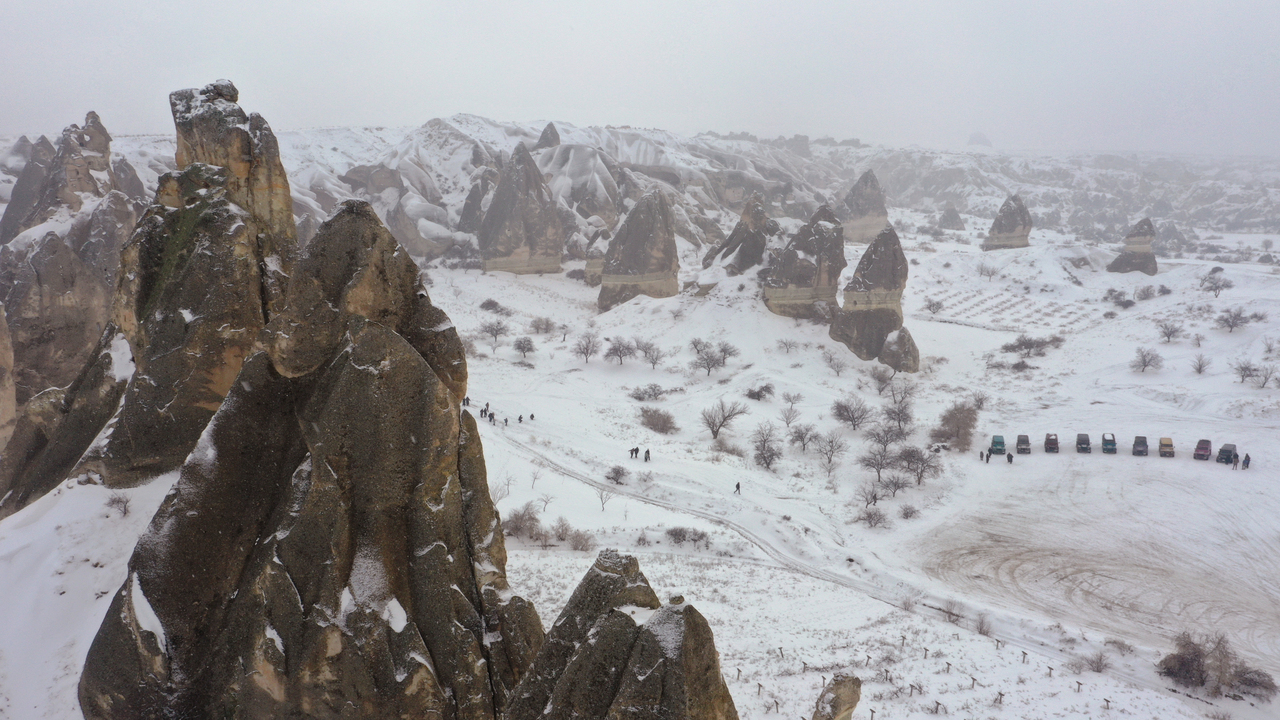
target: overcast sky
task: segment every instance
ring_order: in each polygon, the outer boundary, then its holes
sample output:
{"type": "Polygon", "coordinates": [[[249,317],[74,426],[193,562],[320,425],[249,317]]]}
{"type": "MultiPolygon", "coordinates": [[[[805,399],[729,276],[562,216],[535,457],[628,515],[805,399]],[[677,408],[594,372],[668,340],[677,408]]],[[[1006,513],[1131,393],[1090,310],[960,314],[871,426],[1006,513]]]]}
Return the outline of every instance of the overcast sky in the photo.
{"type": "Polygon", "coordinates": [[[1280,1],[933,2],[835,2],[719,0],[505,2],[496,0],[311,2],[149,0],[3,0],[0,21],[0,135],[55,132],[94,109],[112,133],[172,132],[166,93],[225,77],[237,83],[245,109],[262,113],[277,130],[339,125],[418,125],[433,117],[469,112],[503,120],[559,119],[578,124],[631,124],[691,134],[704,130],[845,137],[892,145],[963,146],[972,131],[983,131],[999,148],[1052,151],[1137,151],[1280,155],[1280,1]]]}

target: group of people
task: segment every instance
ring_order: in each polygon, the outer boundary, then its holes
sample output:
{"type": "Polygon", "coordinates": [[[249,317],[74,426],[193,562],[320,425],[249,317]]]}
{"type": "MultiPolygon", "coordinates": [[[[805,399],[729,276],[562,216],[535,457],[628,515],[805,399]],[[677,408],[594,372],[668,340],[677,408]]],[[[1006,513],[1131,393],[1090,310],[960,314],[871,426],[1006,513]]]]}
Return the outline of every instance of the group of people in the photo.
{"type": "MultiPolygon", "coordinates": [[[[490,404],[486,403],[484,407],[479,410],[479,416],[481,420],[488,419],[492,425],[496,425],[496,415],[490,409],[490,404]]],[[[471,404],[469,396],[463,398],[462,402],[462,406],[469,408],[471,404]]],[[[509,426],[509,418],[504,418],[503,422],[504,427],[509,426]]],[[[524,415],[518,415],[518,423],[523,423],[524,415]]],[[[535,418],[535,415],[531,412],[528,417],[532,422],[535,418]]]]}
{"type": "MultiPolygon", "coordinates": [[[[641,450],[639,447],[635,447],[629,450],[629,454],[630,458],[635,459],[639,457],[641,450]]],[[[647,448],[643,452],[645,462],[650,461],[650,452],[647,448]]]]}
{"type": "Polygon", "coordinates": [[[1248,469],[1251,461],[1249,454],[1244,454],[1243,461],[1238,453],[1233,453],[1232,460],[1232,469],[1248,469]]]}
{"type": "MultiPolygon", "coordinates": [[[[989,463],[993,453],[989,452],[979,451],[980,460],[989,463]]],[[[1013,453],[1006,453],[1006,458],[1008,463],[1012,465],[1013,459],[1013,453]]]]}

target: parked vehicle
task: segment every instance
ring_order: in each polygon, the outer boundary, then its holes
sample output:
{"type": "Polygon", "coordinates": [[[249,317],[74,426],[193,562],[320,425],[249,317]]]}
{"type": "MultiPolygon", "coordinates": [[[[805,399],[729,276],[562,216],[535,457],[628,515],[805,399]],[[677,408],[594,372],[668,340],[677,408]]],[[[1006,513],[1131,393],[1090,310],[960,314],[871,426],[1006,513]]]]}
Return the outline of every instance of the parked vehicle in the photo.
{"type": "Polygon", "coordinates": [[[1193,453],[1193,458],[1199,460],[1209,460],[1212,454],[1211,444],[1209,440],[1205,439],[1199,440],[1193,453]]]}
{"type": "Polygon", "coordinates": [[[1047,433],[1045,437],[1044,446],[1044,451],[1047,453],[1059,453],[1059,443],[1057,434],[1053,433],[1047,433]]]}
{"type": "Polygon", "coordinates": [[[1159,457],[1174,457],[1175,453],[1172,438],[1162,437],[1159,442],[1159,457]]]}
{"type": "Polygon", "coordinates": [[[1089,436],[1083,432],[1077,435],[1076,447],[1078,453],[1091,453],[1091,445],[1089,436]]]}
{"type": "Polygon", "coordinates": [[[1216,461],[1220,463],[1232,464],[1233,460],[1237,453],[1236,450],[1236,446],[1230,443],[1221,445],[1216,461]]]}
{"type": "Polygon", "coordinates": [[[1148,446],[1146,436],[1136,436],[1134,440],[1132,451],[1132,455],[1137,456],[1148,456],[1148,446]]]}
{"type": "Polygon", "coordinates": [[[1102,433],[1102,453],[1113,454],[1117,453],[1117,444],[1113,433],[1102,433]]]}
{"type": "Polygon", "coordinates": [[[1006,452],[1003,436],[999,435],[994,435],[988,452],[999,455],[1004,455],[1006,452]]]}
{"type": "Polygon", "coordinates": [[[1019,454],[1031,454],[1031,446],[1028,435],[1017,435],[1016,452],[1019,454]]]}

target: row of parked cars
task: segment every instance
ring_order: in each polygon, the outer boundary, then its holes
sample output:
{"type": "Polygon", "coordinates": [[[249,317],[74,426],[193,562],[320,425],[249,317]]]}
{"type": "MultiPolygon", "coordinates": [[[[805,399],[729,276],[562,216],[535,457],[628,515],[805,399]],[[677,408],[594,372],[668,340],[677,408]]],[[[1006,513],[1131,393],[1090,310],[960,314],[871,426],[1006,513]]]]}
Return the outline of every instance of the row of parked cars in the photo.
{"type": "MultiPolygon", "coordinates": [[[[1208,460],[1213,456],[1211,441],[1202,438],[1197,444],[1193,455],[1193,459],[1208,460]]],[[[1225,444],[1220,447],[1217,457],[1217,462],[1232,463],[1237,454],[1236,446],[1232,444],[1225,444]]],[[[1118,451],[1115,435],[1111,433],[1103,433],[1101,437],[1101,448],[1103,453],[1114,454],[1118,451]]],[[[1132,455],[1145,456],[1149,454],[1147,436],[1135,436],[1132,447],[1132,455]]],[[[1175,451],[1172,438],[1159,438],[1158,453],[1160,457],[1175,457],[1175,451]]],[[[1077,453],[1092,453],[1091,437],[1086,433],[1077,434],[1076,447],[1077,453]]],[[[1059,445],[1058,435],[1054,433],[1047,433],[1044,442],[1044,453],[1059,453],[1059,445]]],[[[1000,456],[1007,453],[1004,436],[994,435],[989,451],[1000,456]]],[[[1018,435],[1015,448],[1018,454],[1031,454],[1031,443],[1028,435],[1018,435]]]]}

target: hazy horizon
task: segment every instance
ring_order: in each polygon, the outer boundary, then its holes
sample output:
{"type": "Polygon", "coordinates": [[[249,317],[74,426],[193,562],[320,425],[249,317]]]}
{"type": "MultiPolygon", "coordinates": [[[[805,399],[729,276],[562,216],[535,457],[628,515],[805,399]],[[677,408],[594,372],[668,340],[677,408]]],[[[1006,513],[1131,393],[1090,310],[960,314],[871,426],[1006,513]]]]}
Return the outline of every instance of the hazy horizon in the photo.
{"type": "Polygon", "coordinates": [[[463,111],[499,120],[559,120],[579,125],[658,127],[690,136],[703,131],[846,138],[893,146],[964,148],[971,132],[985,132],[998,150],[1280,156],[1280,53],[1272,46],[1280,5],[1243,1],[1206,6],[1145,0],[1129,3],[1079,2],[1031,11],[1014,2],[851,4],[830,8],[814,2],[785,7],[758,2],[600,4],[577,0],[544,7],[497,1],[483,7],[375,2],[359,7],[321,0],[303,9],[233,0],[215,8],[183,0],[158,7],[130,0],[105,6],[10,0],[0,35],[0,62],[20,70],[0,80],[0,135],[54,134],[94,109],[114,135],[172,133],[167,93],[228,77],[240,88],[242,105],[282,131],[331,126],[414,126],[463,111]]]}

